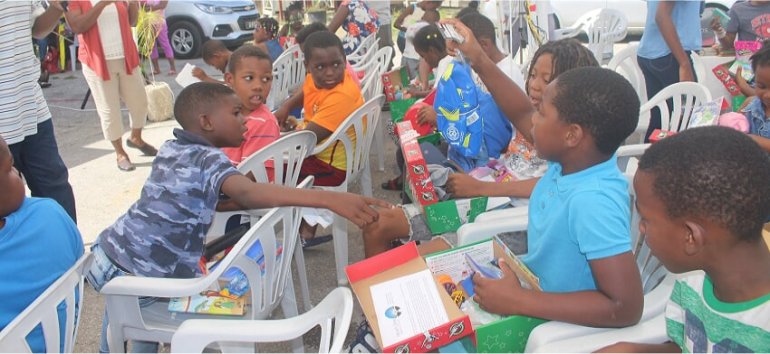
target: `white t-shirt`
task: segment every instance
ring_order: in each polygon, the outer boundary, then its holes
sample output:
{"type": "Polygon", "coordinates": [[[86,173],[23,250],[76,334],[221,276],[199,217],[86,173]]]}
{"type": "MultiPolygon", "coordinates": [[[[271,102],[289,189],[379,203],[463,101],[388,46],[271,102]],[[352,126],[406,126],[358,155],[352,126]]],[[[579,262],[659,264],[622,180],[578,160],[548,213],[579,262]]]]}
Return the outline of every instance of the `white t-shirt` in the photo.
{"type": "MultiPolygon", "coordinates": [[[[510,55],[506,55],[503,59],[496,64],[503,72],[507,76],[523,90],[525,90],[525,81],[519,66],[514,61],[510,55]]],[[[442,75],[446,70],[449,64],[454,58],[450,56],[446,56],[438,64],[435,77],[436,76],[442,75]]],[[[472,76],[477,85],[482,88],[485,92],[489,92],[486,87],[478,75],[472,70],[472,76]]],[[[438,81],[440,80],[435,80],[434,87],[437,87],[438,81]]]]}
{"type": "Polygon", "coordinates": [[[417,32],[422,28],[428,26],[428,23],[425,21],[418,21],[412,25],[407,28],[406,35],[406,40],[405,49],[402,55],[404,58],[415,59],[420,59],[419,55],[416,51],[413,44],[413,40],[417,32]]]}
{"type": "Polygon", "coordinates": [[[37,125],[51,118],[51,114],[43,96],[41,86],[36,82],[40,75],[40,64],[35,54],[31,40],[32,36],[31,29],[34,21],[33,14],[40,15],[39,2],[23,1],[0,1],[0,16],[3,20],[0,29],[0,134],[7,144],[14,144],[23,141],[25,137],[37,134],[37,125]]]}
{"type": "MultiPolygon", "coordinates": [[[[113,3],[104,8],[97,20],[97,24],[104,55],[106,60],[120,59],[124,57],[123,45],[120,31],[118,13],[117,8],[113,3]]],[[[100,2],[100,0],[90,0],[93,6],[100,2]]]]}

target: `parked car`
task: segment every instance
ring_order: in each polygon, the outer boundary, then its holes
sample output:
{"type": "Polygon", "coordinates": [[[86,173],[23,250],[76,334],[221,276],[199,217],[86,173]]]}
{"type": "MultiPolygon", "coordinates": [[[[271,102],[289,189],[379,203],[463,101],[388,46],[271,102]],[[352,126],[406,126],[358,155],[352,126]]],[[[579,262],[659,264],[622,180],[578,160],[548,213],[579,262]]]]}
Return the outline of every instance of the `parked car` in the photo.
{"type": "MultiPolygon", "coordinates": [[[[646,1],[640,0],[588,0],[584,1],[564,0],[552,0],[551,5],[556,16],[557,21],[556,28],[563,28],[568,27],[575,23],[581,15],[591,10],[598,8],[610,8],[620,10],[627,16],[628,22],[628,32],[634,34],[641,34],[644,28],[646,20],[646,1]]],[[[705,8],[718,8],[726,13],[736,0],[705,0],[705,8]]]]}
{"type": "Polygon", "coordinates": [[[253,38],[253,31],[259,15],[255,3],[249,0],[170,0],[165,11],[166,18],[169,29],[170,41],[176,57],[184,59],[199,57],[202,44],[209,39],[221,40],[229,47],[236,47],[253,38]]]}

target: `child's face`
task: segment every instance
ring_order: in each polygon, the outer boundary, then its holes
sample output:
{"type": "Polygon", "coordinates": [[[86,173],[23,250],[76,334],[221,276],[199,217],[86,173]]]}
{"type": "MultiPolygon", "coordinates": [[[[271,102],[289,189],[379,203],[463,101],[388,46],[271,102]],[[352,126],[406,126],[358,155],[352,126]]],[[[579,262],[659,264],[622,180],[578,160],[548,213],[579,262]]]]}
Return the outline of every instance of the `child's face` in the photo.
{"type": "Polygon", "coordinates": [[[271,61],[254,57],[243,57],[236,66],[234,73],[226,73],[225,78],[226,83],[233,89],[241,101],[243,111],[247,114],[258,108],[262,104],[264,104],[270,91],[273,77],[271,61]]]}
{"type": "Polygon", "coordinates": [[[559,157],[567,147],[565,142],[570,132],[570,125],[561,120],[558,112],[553,103],[553,99],[557,91],[555,83],[545,87],[542,103],[538,104],[536,112],[532,116],[532,133],[536,150],[541,158],[552,161],[559,161],[559,157]]]}
{"type": "Polygon", "coordinates": [[[211,59],[206,61],[207,64],[212,66],[224,73],[226,70],[227,63],[229,59],[229,54],[222,52],[216,52],[211,58],[211,59]]]}
{"type": "Polygon", "coordinates": [[[24,199],[25,193],[24,184],[18,171],[14,166],[14,161],[11,153],[4,140],[0,139],[0,186],[3,196],[0,200],[0,218],[4,217],[14,212],[19,209],[24,199]]]}
{"type": "Polygon", "coordinates": [[[241,145],[244,140],[244,135],[247,131],[241,111],[242,107],[240,100],[237,95],[227,95],[222,97],[218,106],[211,111],[208,118],[210,124],[208,137],[213,146],[220,147],[237,147],[241,145]]]}
{"type": "Polygon", "coordinates": [[[541,104],[544,91],[546,87],[552,80],[552,65],[553,63],[551,54],[541,54],[533,65],[530,76],[527,79],[526,86],[527,84],[527,92],[532,103],[536,108],[541,104]]]}
{"type": "Polygon", "coordinates": [[[434,49],[430,49],[426,51],[415,48],[415,50],[421,58],[422,58],[429,64],[431,68],[436,68],[443,57],[438,51],[434,49]]]}
{"type": "Polygon", "coordinates": [[[343,81],[346,67],[345,58],[340,48],[334,46],[325,48],[312,48],[310,57],[306,61],[307,70],[311,75],[317,88],[322,89],[331,89],[343,81]]]}
{"type": "Polygon", "coordinates": [[[761,99],[762,102],[766,109],[770,109],[770,65],[766,65],[762,66],[758,66],[755,75],[755,91],[757,98],[761,99]]]}
{"type": "Polygon", "coordinates": [[[294,32],[301,30],[304,26],[303,27],[304,16],[303,12],[298,10],[294,10],[289,13],[288,14],[287,18],[291,28],[294,32]]]}
{"type": "Polygon", "coordinates": [[[260,43],[268,40],[269,38],[266,30],[258,21],[255,25],[254,33],[253,34],[253,38],[256,43],[260,43]]]}
{"type": "Polygon", "coordinates": [[[643,171],[637,171],[633,183],[636,194],[636,208],[641,218],[638,227],[641,234],[654,255],[664,264],[667,269],[675,273],[681,273],[694,269],[686,262],[684,249],[688,236],[692,237],[684,223],[671,219],[668,215],[664,204],[653,189],[654,175],[643,171]]]}

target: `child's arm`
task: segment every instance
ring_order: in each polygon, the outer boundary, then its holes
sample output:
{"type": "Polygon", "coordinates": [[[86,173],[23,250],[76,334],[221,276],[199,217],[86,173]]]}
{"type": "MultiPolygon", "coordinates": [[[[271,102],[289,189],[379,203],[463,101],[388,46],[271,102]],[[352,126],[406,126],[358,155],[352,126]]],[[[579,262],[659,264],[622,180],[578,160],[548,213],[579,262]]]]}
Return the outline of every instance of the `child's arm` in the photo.
{"type": "Polygon", "coordinates": [[[446,185],[448,192],[452,193],[453,197],[459,198],[485,196],[492,197],[506,197],[529,198],[537,182],[541,178],[536,178],[519,181],[503,182],[504,183],[480,181],[466,174],[458,173],[450,174],[446,185]]]}
{"type": "Polygon", "coordinates": [[[673,342],[668,342],[661,344],[629,343],[631,342],[618,342],[618,343],[605,347],[595,352],[600,353],[681,353],[681,348],[673,342]]]}
{"type": "Polygon", "coordinates": [[[406,16],[411,15],[414,11],[414,5],[409,5],[411,6],[408,6],[401,12],[393,23],[393,27],[397,29],[399,29],[399,31],[406,31],[406,29],[403,25],[403,21],[405,20],[406,16]]]}
{"type": "Polygon", "coordinates": [[[742,94],[747,97],[755,96],[756,94],[754,88],[743,78],[742,73],[742,66],[738,66],[735,77],[736,84],[738,85],[742,94]]]}
{"type": "Polygon", "coordinates": [[[421,58],[419,64],[418,68],[418,72],[419,80],[423,90],[430,91],[432,88],[429,82],[429,77],[431,70],[430,66],[425,60],[421,58]]]}
{"type": "Polygon", "coordinates": [[[225,84],[225,82],[224,81],[220,81],[210,77],[201,68],[195,67],[192,71],[192,75],[202,81],[212,83],[225,84]]]}
{"type": "Polygon", "coordinates": [[[470,61],[473,69],[479,76],[486,86],[503,113],[523,136],[528,142],[533,142],[531,134],[532,125],[531,117],[535,110],[525,92],[505,74],[483,51],[470,30],[463,23],[456,19],[443,19],[439,22],[453,25],[458,33],[465,38],[464,44],[460,44],[450,41],[449,46],[459,48],[470,61]]]}
{"type": "Polygon", "coordinates": [[[757,135],[753,134],[749,134],[749,137],[753,140],[765,151],[770,153],[770,139],[757,135]]]}
{"type": "Polygon", "coordinates": [[[392,208],[390,204],[381,200],[370,198],[349,193],[333,192],[311,189],[302,189],[286,187],[279,185],[253,182],[243,175],[235,174],[226,178],[222,184],[221,191],[240,205],[248,209],[270,208],[285,206],[295,206],[312,207],[329,209],[361,227],[377,220],[378,212],[370,206],[376,206],[384,208],[392,208]]]}
{"type": "Polygon", "coordinates": [[[675,25],[672,18],[672,14],[674,7],[679,3],[674,1],[662,1],[658,3],[655,17],[655,21],[666,44],[677,61],[679,65],[679,82],[690,81],[695,81],[694,75],[690,59],[683,48],[677,33],[675,25]]]}
{"type": "Polygon", "coordinates": [[[636,324],[641,316],[643,301],[640,277],[631,251],[589,262],[598,290],[566,293],[541,292],[522,288],[517,277],[506,263],[501,258],[500,265],[504,275],[502,279],[497,280],[481,278],[477,275],[473,277],[475,294],[474,298],[485,311],[506,315],[521,315],[565,322],[586,326],[605,327],[623,327],[636,324]]]}
{"type": "Polygon", "coordinates": [[[288,118],[290,111],[297,108],[301,108],[303,104],[304,98],[304,94],[301,88],[295,91],[293,95],[282,104],[274,113],[277,120],[279,126],[284,127],[288,118]]]}
{"type": "Polygon", "coordinates": [[[344,20],[348,15],[350,10],[346,4],[344,4],[339,6],[332,19],[329,24],[328,28],[331,33],[336,33],[339,28],[342,24],[344,20]]]}

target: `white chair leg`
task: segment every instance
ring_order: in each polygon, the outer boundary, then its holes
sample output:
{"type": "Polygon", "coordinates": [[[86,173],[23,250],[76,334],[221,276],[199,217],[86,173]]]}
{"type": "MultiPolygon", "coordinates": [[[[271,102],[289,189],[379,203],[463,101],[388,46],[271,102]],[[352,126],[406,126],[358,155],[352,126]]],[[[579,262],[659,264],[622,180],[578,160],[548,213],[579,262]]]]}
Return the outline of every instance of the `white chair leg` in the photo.
{"type": "Polygon", "coordinates": [[[347,220],[335,214],[333,225],[333,237],[336,266],[338,285],[343,286],[347,285],[348,281],[344,269],[348,262],[347,220]]]}
{"type": "Polygon", "coordinates": [[[298,242],[295,248],[295,253],[294,258],[295,264],[299,278],[300,288],[304,310],[303,312],[307,312],[313,307],[311,303],[310,298],[309,288],[307,274],[303,251],[301,243],[298,242]]]}
{"type": "Polygon", "coordinates": [[[366,161],[365,165],[361,173],[360,181],[361,185],[361,191],[364,196],[371,197],[373,196],[372,178],[371,169],[368,161],[366,161]]]}
{"type": "MultiPolygon", "coordinates": [[[[298,310],[292,276],[289,273],[283,297],[281,301],[281,308],[283,312],[284,318],[292,318],[298,316],[298,310]]],[[[304,353],[305,351],[302,336],[292,340],[291,341],[291,345],[293,353],[304,353]]]]}
{"type": "Polygon", "coordinates": [[[377,129],[374,136],[374,146],[377,152],[378,162],[378,170],[382,172],[385,170],[384,165],[384,152],[385,148],[384,146],[386,139],[385,133],[385,129],[383,128],[382,124],[378,124],[377,129]]]}

